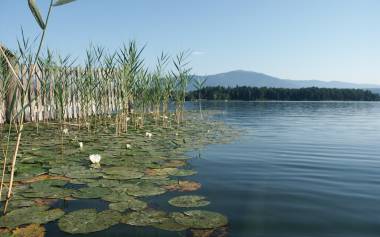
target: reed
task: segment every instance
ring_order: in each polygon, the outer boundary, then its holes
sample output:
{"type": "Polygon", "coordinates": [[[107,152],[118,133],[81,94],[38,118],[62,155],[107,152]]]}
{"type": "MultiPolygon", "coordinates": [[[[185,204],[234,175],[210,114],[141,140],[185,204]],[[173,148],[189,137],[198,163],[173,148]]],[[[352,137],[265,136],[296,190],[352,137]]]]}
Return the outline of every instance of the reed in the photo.
{"type": "Polygon", "coordinates": [[[201,119],[203,119],[202,108],[202,89],[204,88],[207,81],[207,77],[203,78],[205,79],[196,78],[198,79],[193,80],[193,85],[198,93],[198,99],[199,111],[201,119]]]}

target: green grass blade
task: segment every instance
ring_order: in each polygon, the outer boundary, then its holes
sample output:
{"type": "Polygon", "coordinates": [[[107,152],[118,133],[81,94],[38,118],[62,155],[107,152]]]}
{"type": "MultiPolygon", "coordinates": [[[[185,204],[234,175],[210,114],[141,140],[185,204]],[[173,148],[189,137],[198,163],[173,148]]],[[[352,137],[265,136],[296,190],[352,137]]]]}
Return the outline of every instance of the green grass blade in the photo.
{"type": "Polygon", "coordinates": [[[43,20],[40,12],[35,1],[36,0],[28,0],[29,7],[31,11],[37,22],[41,28],[41,29],[45,29],[46,27],[45,22],[43,20]]]}
{"type": "Polygon", "coordinates": [[[54,6],[59,6],[67,4],[72,2],[76,0],[56,0],[53,5],[54,6]]]}

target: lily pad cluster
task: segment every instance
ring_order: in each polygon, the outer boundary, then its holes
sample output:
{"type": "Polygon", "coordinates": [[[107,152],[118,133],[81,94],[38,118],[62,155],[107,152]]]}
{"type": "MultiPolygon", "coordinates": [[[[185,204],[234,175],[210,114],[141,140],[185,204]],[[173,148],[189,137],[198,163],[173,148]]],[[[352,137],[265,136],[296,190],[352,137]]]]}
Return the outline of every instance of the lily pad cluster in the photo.
{"type": "MultiPolygon", "coordinates": [[[[56,135],[60,128],[41,124],[39,134],[35,133],[34,127],[25,127],[25,137],[29,137],[23,143],[16,172],[16,181],[13,197],[8,206],[7,214],[0,216],[0,227],[9,228],[11,234],[18,228],[20,234],[35,229],[43,232],[43,224],[58,220],[58,226],[62,231],[72,234],[83,234],[105,230],[119,223],[142,227],[149,226],[169,231],[181,231],[189,229],[201,229],[216,228],[227,224],[227,218],[221,214],[202,210],[168,213],[162,210],[151,209],[151,202],[155,197],[171,191],[192,192],[201,188],[201,184],[194,181],[186,180],[188,176],[196,175],[197,171],[188,164],[185,152],[205,145],[209,143],[223,142],[235,136],[224,125],[209,121],[200,123],[195,120],[188,120],[186,125],[173,128],[158,128],[148,121],[144,126],[146,130],[153,133],[154,137],[147,139],[144,131],[131,128],[128,133],[115,137],[113,128],[102,126],[90,133],[80,130],[70,129],[69,135],[62,137],[56,135]],[[63,210],[50,207],[59,200],[73,200],[102,199],[108,206],[108,210],[82,209],[64,214],[63,210]],[[90,168],[89,154],[102,154],[101,168],[90,168]],[[77,140],[83,142],[85,149],[79,149],[77,140]],[[126,144],[131,144],[132,149],[125,149],[126,144]]],[[[200,208],[210,204],[206,197],[195,195],[182,195],[166,201],[180,211],[184,208],[200,208]]]]}

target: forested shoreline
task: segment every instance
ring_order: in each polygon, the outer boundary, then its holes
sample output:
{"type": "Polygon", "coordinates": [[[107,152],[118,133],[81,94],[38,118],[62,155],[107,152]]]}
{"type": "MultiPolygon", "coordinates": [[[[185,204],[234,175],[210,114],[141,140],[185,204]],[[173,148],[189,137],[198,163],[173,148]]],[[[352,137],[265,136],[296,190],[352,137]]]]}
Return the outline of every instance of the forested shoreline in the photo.
{"type": "Polygon", "coordinates": [[[245,86],[227,87],[218,86],[214,87],[207,87],[197,90],[189,92],[187,96],[187,100],[195,100],[199,98],[209,100],[232,100],[255,101],[267,101],[265,100],[274,101],[380,101],[380,95],[370,92],[372,91],[361,89],[348,89],[326,88],[319,88],[315,87],[295,89],[285,88],[249,87],[245,86]]]}

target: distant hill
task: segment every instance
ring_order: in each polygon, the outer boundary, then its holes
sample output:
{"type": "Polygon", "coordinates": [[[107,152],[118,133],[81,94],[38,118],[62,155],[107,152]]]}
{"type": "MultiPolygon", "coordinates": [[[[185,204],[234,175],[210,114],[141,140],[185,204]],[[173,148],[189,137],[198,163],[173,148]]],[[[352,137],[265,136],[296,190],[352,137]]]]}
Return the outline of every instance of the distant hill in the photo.
{"type": "MultiPolygon", "coordinates": [[[[373,88],[374,92],[380,93],[380,85],[366,84],[357,84],[344,82],[334,81],[324,82],[326,81],[312,80],[298,80],[282,79],[261,73],[249,71],[238,70],[224,73],[206,76],[208,78],[206,86],[217,86],[232,87],[239,86],[262,87],[287,88],[306,88],[310,87],[329,88],[335,88],[354,89],[352,88],[362,89],[373,88]]],[[[200,78],[204,78],[204,76],[194,76],[200,78]]]]}

